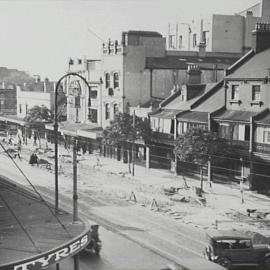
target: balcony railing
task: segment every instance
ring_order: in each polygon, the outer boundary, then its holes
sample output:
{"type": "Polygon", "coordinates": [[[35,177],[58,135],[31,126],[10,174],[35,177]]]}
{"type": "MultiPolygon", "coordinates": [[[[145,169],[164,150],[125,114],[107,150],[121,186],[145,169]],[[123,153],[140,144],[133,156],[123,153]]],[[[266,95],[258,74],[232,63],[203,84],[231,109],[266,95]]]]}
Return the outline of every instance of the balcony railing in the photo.
{"type": "Polygon", "coordinates": [[[253,152],[257,152],[261,153],[270,154],[270,144],[260,143],[258,143],[254,142],[253,145],[253,152]]]}
{"type": "Polygon", "coordinates": [[[231,140],[233,141],[228,140],[227,143],[232,145],[235,149],[247,151],[249,151],[249,141],[231,140]]]}
{"type": "Polygon", "coordinates": [[[174,136],[173,134],[169,134],[155,131],[153,131],[151,135],[151,140],[155,142],[164,143],[166,143],[172,145],[174,144],[174,136]]]}

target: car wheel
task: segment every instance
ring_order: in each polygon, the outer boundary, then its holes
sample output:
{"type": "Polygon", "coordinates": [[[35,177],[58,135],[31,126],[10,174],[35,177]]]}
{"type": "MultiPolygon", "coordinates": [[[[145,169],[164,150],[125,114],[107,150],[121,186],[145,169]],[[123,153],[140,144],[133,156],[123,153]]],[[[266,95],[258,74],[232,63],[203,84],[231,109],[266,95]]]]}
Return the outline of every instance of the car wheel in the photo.
{"type": "Polygon", "coordinates": [[[265,259],[264,262],[264,269],[266,270],[270,270],[270,257],[269,257],[265,259]]]}
{"type": "Polygon", "coordinates": [[[231,269],[232,268],[232,264],[230,260],[228,258],[224,257],[221,257],[217,259],[216,262],[218,264],[228,269],[231,269]]]}

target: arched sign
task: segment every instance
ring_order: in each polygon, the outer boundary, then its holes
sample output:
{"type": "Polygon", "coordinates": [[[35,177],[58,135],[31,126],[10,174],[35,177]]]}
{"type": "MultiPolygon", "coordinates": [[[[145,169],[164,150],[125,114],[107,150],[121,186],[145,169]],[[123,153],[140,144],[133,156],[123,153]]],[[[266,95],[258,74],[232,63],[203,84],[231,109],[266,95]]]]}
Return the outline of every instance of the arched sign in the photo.
{"type": "Polygon", "coordinates": [[[81,96],[82,92],[81,86],[79,81],[78,80],[75,80],[71,81],[68,87],[68,93],[71,95],[76,97],[77,96],[81,96]]]}

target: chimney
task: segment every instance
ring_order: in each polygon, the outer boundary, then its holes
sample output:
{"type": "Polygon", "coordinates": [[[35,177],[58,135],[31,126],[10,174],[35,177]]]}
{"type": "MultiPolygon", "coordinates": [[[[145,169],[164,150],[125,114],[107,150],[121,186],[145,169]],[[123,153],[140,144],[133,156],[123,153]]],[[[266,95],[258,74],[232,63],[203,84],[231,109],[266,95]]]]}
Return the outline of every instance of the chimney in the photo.
{"type": "Polygon", "coordinates": [[[266,49],[270,48],[270,24],[268,23],[256,23],[255,31],[254,29],[252,32],[252,49],[257,53],[258,53],[266,49]]]}
{"type": "Polygon", "coordinates": [[[40,75],[34,75],[35,81],[37,83],[41,82],[40,81],[40,75]]]}
{"type": "Polygon", "coordinates": [[[187,75],[187,84],[201,84],[201,71],[198,66],[199,65],[192,64],[188,64],[187,75]]]}
{"type": "Polygon", "coordinates": [[[206,55],[206,46],[205,42],[200,42],[199,47],[199,51],[198,56],[201,57],[205,57],[206,55]]]}

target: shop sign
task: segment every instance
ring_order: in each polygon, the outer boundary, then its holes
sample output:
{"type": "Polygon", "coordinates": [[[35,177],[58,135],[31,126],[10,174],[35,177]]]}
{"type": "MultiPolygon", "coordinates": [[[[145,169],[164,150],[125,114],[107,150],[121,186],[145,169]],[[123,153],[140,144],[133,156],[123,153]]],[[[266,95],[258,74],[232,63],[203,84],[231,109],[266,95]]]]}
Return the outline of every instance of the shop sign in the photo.
{"type": "Polygon", "coordinates": [[[38,257],[33,258],[29,260],[22,262],[19,263],[15,265],[10,269],[19,270],[36,270],[46,268],[50,265],[56,263],[65,258],[74,255],[84,248],[85,248],[89,241],[89,237],[88,233],[84,234],[84,235],[65,246],[49,252],[38,257]]]}

